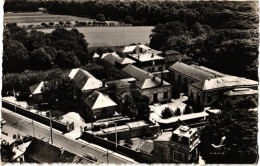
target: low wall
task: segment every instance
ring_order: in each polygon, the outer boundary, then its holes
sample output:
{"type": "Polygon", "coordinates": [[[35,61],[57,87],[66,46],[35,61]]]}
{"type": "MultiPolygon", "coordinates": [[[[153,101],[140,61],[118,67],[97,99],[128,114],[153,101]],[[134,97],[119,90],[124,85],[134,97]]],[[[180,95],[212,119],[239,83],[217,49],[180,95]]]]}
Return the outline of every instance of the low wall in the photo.
{"type": "MultiPolygon", "coordinates": [[[[21,106],[16,106],[16,111],[15,109],[15,105],[12,103],[5,100],[2,100],[2,107],[6,108],[14,112],[22,115],[29,118],[41,123],[42,123],[49,126],[50,124],[50,119],[48,117],[31,112],[25,108],[19,107],[21,106]]],[[[52,127],[58,130],[63,132],[67,132],[67,128],[66,124],[62,122],[58,122],[58,121],[52,119],[52,127]]]]}
{"type": "Polygon", "coordinates": [[[143,152],[138,152],[127,147],[121,145],[117,145],[117,150],[116,148],[116,144],[113,142],[102,138],[97,136],[92,135],[92,134],[87,132],[83,132],[82,136],[81,137],[82,139],[92,143],[94,143],[98,145],[116,152],[134,159],[135,160],[139,162],[152,163],[153,161],[153,155],[149,154],[141,153],[143,152]]]}

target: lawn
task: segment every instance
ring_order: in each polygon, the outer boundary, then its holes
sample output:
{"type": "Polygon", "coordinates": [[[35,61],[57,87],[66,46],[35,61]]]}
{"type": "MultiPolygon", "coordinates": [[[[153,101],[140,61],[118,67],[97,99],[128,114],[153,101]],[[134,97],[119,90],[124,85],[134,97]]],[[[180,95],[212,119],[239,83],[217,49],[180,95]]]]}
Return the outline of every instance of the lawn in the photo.
{"type": "MultiPolygon", "coordinates": [[[[135,26],[131,27],[77,27],[77,28],[80,32],[84,34],[86,39],[89,44],[89,47],[94,47],[113,46],[123,46],[128,45],[132,43],[142,43],[144,44],[149,43],[150,40],[149,37],[151,33],[153,26],[135,26]]],[[[49,33],[53,31],[53,29],[39,29],[37,30],[49,33]]]]}
{"type": "Polygon", "coordinates": [[[65,15],[57,15],[39,12],[24,12],[20,13],[5,13],[4,16],[4,24],[16,22],[18,26],[23,26],[23,25],[27,26],[31,24],[38,25],[39,25],[43,22],[47,23],[52,22],[57,23],[60,21],[69,21],[73,22],[78,21],[83,21],[87,22],[89,21],[93,21],[93,19],[88,18],[80,17],[65,15]]]}

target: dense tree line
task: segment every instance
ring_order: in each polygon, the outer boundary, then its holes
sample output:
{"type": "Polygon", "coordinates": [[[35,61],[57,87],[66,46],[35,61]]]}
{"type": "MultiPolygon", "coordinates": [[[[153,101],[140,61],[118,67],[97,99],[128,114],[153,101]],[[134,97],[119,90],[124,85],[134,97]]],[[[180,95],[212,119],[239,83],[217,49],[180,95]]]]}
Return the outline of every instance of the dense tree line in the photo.
{"type": "MultiPolygon", "coordinates": [[[[155,25],[159,23],[166,23],[172,21],[185,21],[189,22],[188,26],[194,22],[198,21],[203,23],[207,23],[215,27],[219,27],[222,22],[225,22],[230,19],[230,10],[236,17],[240,17],[241,13],[248,10],[252,10],[253,7],[249,3],[243,2],[193,2],[155,1],[146,0],[134,1],[118,1],[120,0],[108,1],[98,0],[96,1],[85,1],[81,2],[69,1],[57,1],[35,2],[36,7],[46,7],[49,13],[58,14],[62,14],[80,16],[94,18],[99,14],[103,13],[105,17],[109,20],[124,20],[127,22],[131,22],[137,25],[155,25]],[[238,3],[242,4],[238,6],[231,4],[236,4],[238,3]]],[[[14,1],[11,2],[7,1],[4,6],[5,12],[14,11],[25,11],[22,9],[34,2],[28,2],[14,1]]],[[[250,14],[246,16],[248,19],[244,22],[249,22],[252,20],[257,20],[257,15],[250,14]]],[[[27,9],[30,11],[32,9],[27,9]]]]}
{"type": "Polygon", "coordinates": [[[68,30],[61,28],[55,30],[51,33],[45,33],[34,30],[28,31],[22,28],[17,27],[16,25],[12,25],[4,30],[3,43],[3,73],[17,72],[21,72],[27,69],[36,70],[43,70],[50,69],[55,67],[64,68],[62,69],[77,67],[86,64],[90,60],[88,56],[87,48],[88,44],[85,39],[83,34],[76,29],[68,30]]]}
{"type": "Polygon", "coordinates": [[[200,154],[207,164],[211,163],[240,164],[252,164],[257,162],[258,155],[257,140],[257,111],[250,111],[246,109],[235,109],[225,106],[221,114],[213,115],[209,116],[209,119],[206,125],[202,130],[200,138],[201,139],[201,143],[199,147],[200,154]]]}
{"type": "Polygon", "coordinates": [[[202,3],[198,6],[194,5],[197,3],[191,3],[195,6],[190,7],[186,5],[190,11],[186,11],[183,16],[187,18],[184,21],[178,20],[164,24],[157,25],[152,31],[150,42],[150,47],[160,50],[166,50],[173,49],[193,58],[197,62],[201,65],[203,65],[225,73],[249,78],[257,80],[258,52],[258,14],[256,4],[253,2],[225,2],[225,5],[219,2],[217,3],[202,3]],[[206,4],[210,8],[205,8],[205,4],[206,4]]]}

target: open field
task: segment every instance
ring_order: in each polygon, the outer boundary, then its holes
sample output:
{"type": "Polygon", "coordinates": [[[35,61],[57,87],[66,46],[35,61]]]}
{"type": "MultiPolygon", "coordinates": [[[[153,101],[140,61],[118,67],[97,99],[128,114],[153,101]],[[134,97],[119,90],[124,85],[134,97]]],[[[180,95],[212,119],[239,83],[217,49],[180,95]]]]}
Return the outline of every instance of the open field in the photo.
{"type": "MultiPolygon", "coordinates": [[[[149,36],[153,27],[154,26],[140,26],[136,27],[77,27],[77,28],[80,32],[84,34],[86,39],[89,44],[89,47],[93,47],[112,46],[120,46],[127,45],[133,43],[141,43],[146,44],[144,43],[149,43],[149,36]]],[[[52,29],[38,29],[38,31],[42,31],[48,33],[52,32],[54,30],[52,29]]],[[[70,29],[72,28],[67,28],[70,29]]]]}
{"type": "Polygon", "coordinates": [[[4,16],[4,24],[16,22],[18,26],[23,26],[23,25],[27,26],[31,24],[35,25],[39,25],[44,22],[47,23],[52,22],[57,23],[60,21],[69,21],[73,22],[78,21],[94,21],[93,19],[80,17],[65,15],[57,15],[39,12],[24,12],[20,13],[5,13],[4,16]]]}
{"type": "MultiPolygon", "coordinates": [[[[135,27],[129,26],[131,27],[76,27],[80,32],[84,34],[86,39],[89,44],[89,47],[115,46],[120,46],[127,45],[133,43],[149,43],[149,36],[153,27],[154,26],[141,26],[135,27]]],[[[4,18],[4,24],[16,22],[18,26],[27,26],[32,24],[35,25],[39,25],[44,22],[48,24],[50,22],[58,23],[60,21],[69,21],[74,24],[75,21],[84,21],[86,22],[91,21],[95,21],[93,19],[64,15],[55,15],[46,13],[38,12],[23,12],[21,13],[5,13],[4,18]]],[[[51,28],[44,29],[38,29],[38,31],[42,31],[48,33],[52,32],[55,29],[51,28]]],[[[67,28],[70,29],[72,28],[67,28]]]]}

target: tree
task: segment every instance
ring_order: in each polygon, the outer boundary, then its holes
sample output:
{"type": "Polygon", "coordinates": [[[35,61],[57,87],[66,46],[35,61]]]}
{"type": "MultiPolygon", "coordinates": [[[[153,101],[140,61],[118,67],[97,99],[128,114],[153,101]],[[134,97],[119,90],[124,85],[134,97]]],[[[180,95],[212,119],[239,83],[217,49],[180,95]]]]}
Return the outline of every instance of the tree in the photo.
{"type": "Polygon", "coordinates": [[[173,117],[174,113],[173,110],[168,107],[166,107],[162,112],[161,114],[163,119],[167,119],[173,117]]]}
{"type": "Polygon", "coordinates": [[[102,22],[105,21],[105,17],[104,14],[98,14],[96,17],[96,21],[102,22]]]}
{"type": "Polygon", "coordinates": [[[71,24],[71,22],[70,21],[66,21],[65,25],[66,24],[68,26],[72,25],[71,24]]]}
{"type": "Polygon", "coordinates": [[[48,24],[52,27],[55,25],[53,24],[55,23],[51,22],[48,24]]]}
{"type": "Polygon", "coordinates": [[[55,65],[56,63],[59,67],[64,68],[71,68],[80,66],[80,62],[76,56],[75,56],[74,52],[67,52],[66,54],[66,52],[62,50],[58,50],[57,55],[55,61],[55,65]]]}
{"type": "Polygon", "coordinates": [[[63,21],[59,21],[59,25],[62,26],[64,25],[64,22],[63,21]]]}
{"type": "Polygon", "coordinates": [[[193,113],[192,108],[188,105],[186,105],[184,110],[183,113],[184,114],[189,114],[193,113]]]}
{"type": "Polygon", "coordinates": [[[40,48],[35,50],[31,53],[30,60],[30,61],[32,69],[38,69],[36,70],[42,69],[40,70],[45,69],[43,70],[50,69],[54,64],[54,58],[56,58],[52,56],[45,51],[44,48],[40,48]]]}
{"type": "Polygon", "coordinates": [[[43,95],[48,99],[48,103],[50,106],[54,106],[58,103],[55,102],[58,101],[59,105],[73,104],[75,105],[80,103],[81,101],[81,92],[76,85],[74,80],[73,80],[68,77],[63,78],[58,80],[52,80],[44,83],[44,85],[41,90],[42,90],[43,95]]]}
{"type": "Polygon", "coordinates": [[[128,15],[127,17],[126,15],[124,22],[130,24],[133,22],[133,18],[132,17],[128,15]]]}
{"type": "Polygon", "coordinates": [[[136,119],[138,119],[147,120],[149,115],[149,109],[150,111],[149,104],[149,98],[147,96],[141,95],[141,93],[140,92],[136,90],[132,90],[130,94],[125,96],[124,101],[124,107],[129,111],[125,113],[136,119]]]}
{"type": "Polygon", "coordinates": [[[174,116],[180,116],[181,115],[181,111],[180,108],[177,108],[174,113],[174,116]]]}
{"type": "Polygon", "coordinates": [[[47,24],[43,22],[44,23],[41,23],[42,28],[43,27],[47,27],[49,25],[47,24]]]}
{"type": "Polygon", "coordinates": [[[1,161],[5,163],[12,163],[13,161],[13,159],[12,159],[15,154],[16,153],[12,151],[12,148],[4,139],[1,144],[1,161]]]}
{"type": "Polygon", "coordinates": [[[27,50],[22,43],[14,40],[10,40],[6,41],[4,39],[3,48],[3,69],[4,73],[9,72],[20,72],[27,68],[28,60],[28,52],[27,50]]]}
{"type": "Polygon", "coordinates": [[[241,109],[245,108],[244,109],[256,108],[258,105],[257,100],[256,100],[252,98],[247,98],[247,99],[240,101],[237,103],[237,107],[241,109]]]}
{"type": "Polygon", "coordinates": [[[224,108],[220,114],[214,115],[209,116],[208,122],[201,132],[201,137],[200,135],[201,142],[199,146],[199,150],[203,159],[207,163],[218,163],[233,164],[237,163],[242,164],[252,164],[257,162],[257,116],[257,112],[245,110],[231,109],[224,108]],[[216,148],[211,144],[218,145],[223,137],[227,137],[222,144],[221,148],[216,148]]]}

